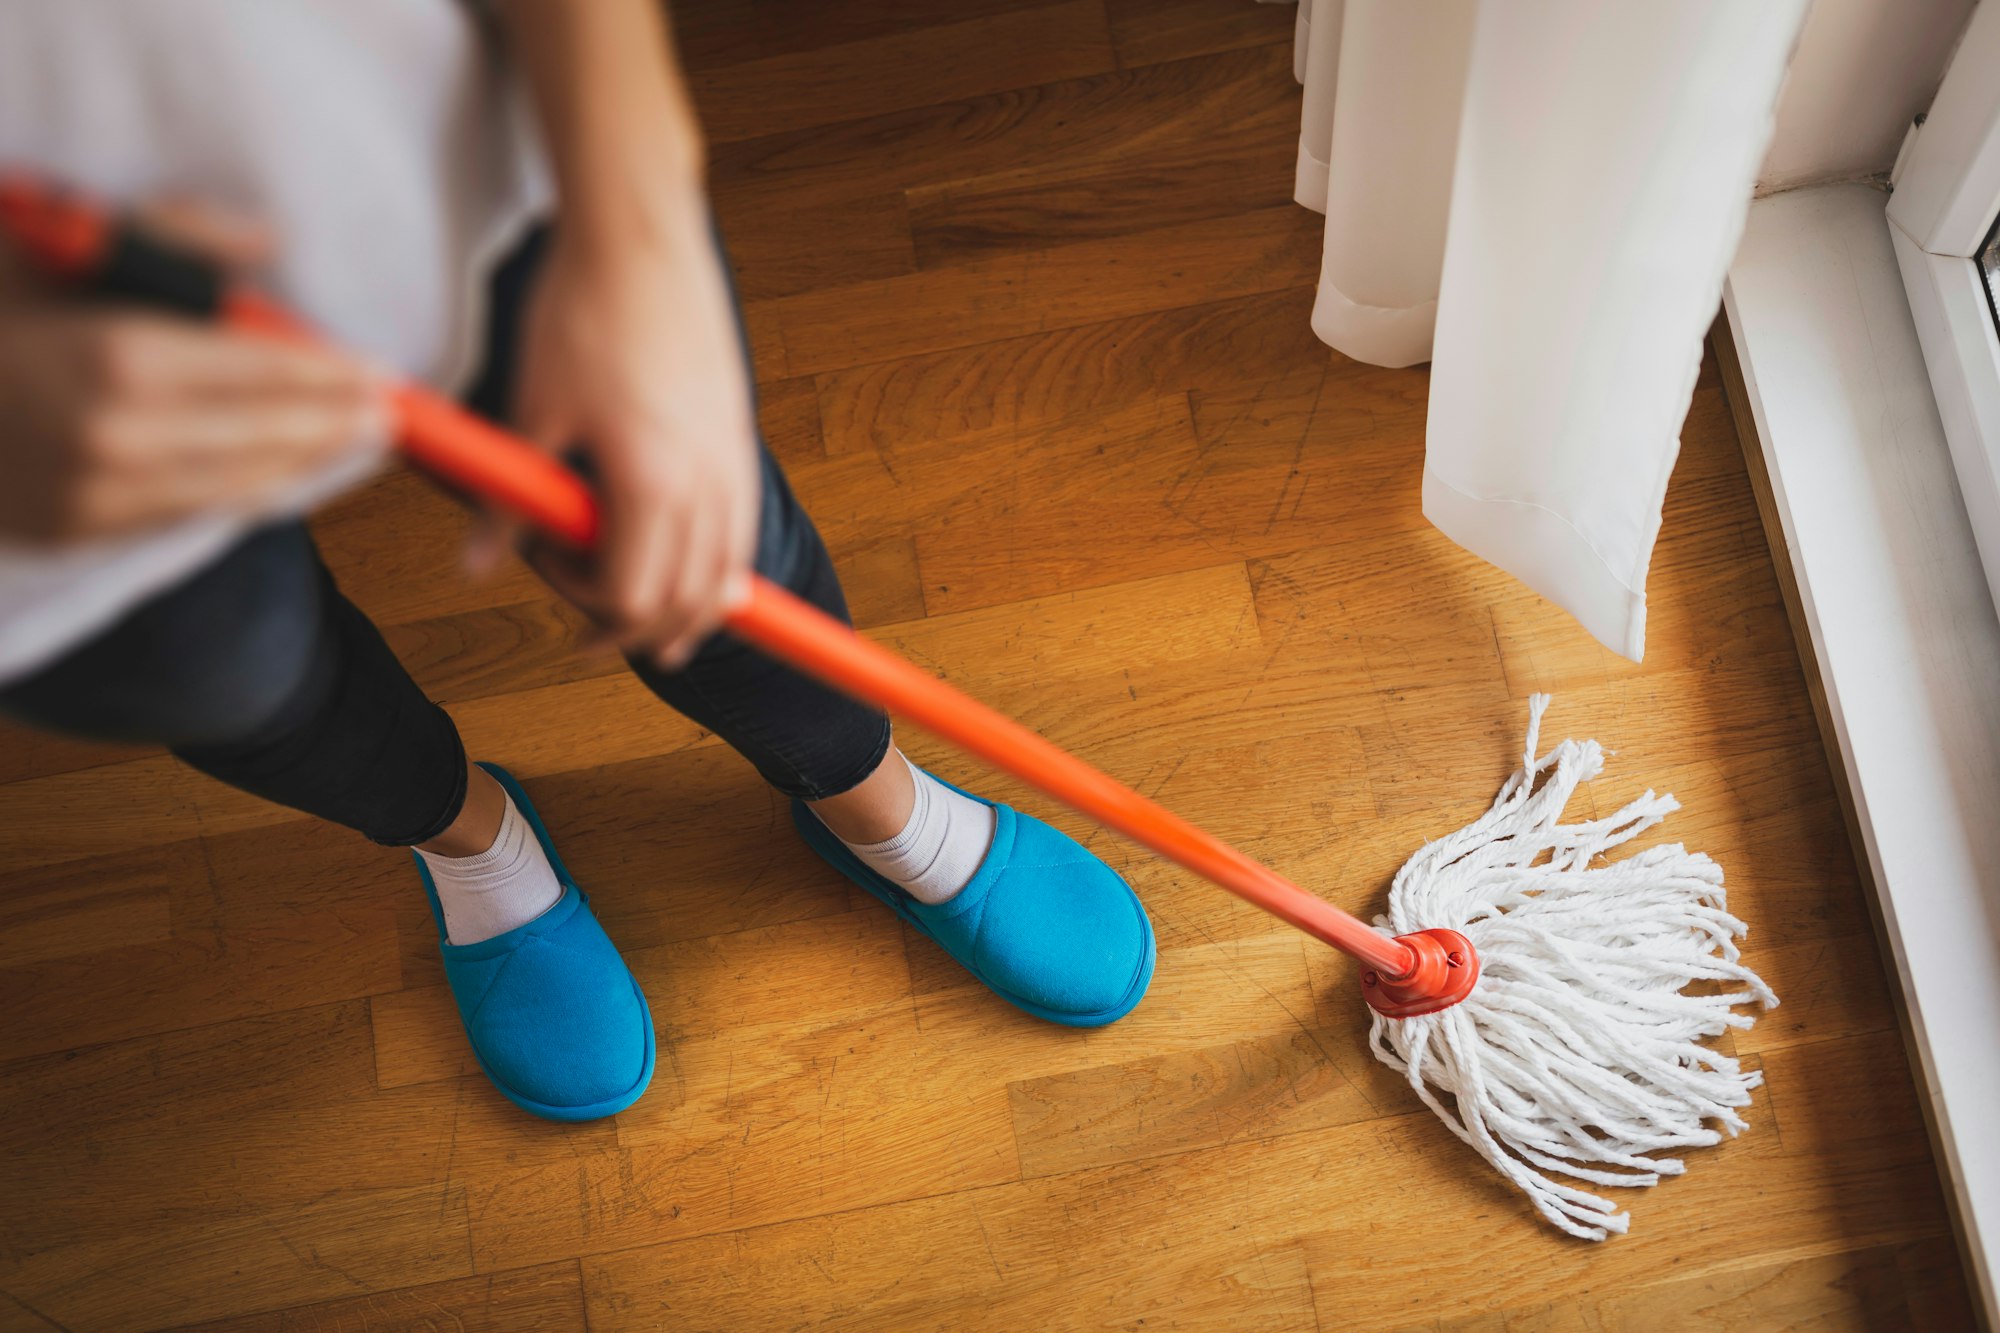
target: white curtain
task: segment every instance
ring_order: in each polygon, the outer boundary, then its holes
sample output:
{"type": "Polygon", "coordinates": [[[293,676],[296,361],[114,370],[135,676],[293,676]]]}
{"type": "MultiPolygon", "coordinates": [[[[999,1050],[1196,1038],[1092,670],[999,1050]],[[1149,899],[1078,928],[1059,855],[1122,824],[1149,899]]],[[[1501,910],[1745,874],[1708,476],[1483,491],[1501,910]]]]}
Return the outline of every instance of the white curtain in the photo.
{"type": "Polygon", "coordinates": [[[1772,111],[1808,0],[1301,0],[1294,68],[1305,89],[1295,197],[1326,216],[1323,263],[1312,327],[1342,354],[1388,367],[1433,362],[1423,494],[1425,515],[1451,538],[1566,608],[1606,646],[1637,661],[1644,652],[1646,574],[1682,421],[1772,125],[1772,111]]]}

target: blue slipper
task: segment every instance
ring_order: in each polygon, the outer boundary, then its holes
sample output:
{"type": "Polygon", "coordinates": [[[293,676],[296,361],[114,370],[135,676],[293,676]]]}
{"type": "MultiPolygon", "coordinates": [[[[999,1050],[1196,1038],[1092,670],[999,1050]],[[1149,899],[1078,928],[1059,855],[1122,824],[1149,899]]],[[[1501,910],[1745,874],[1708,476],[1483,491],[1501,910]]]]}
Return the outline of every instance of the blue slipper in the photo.
{"type": "Polygon", "coordinates": [[[504,788],[537,837],[564,891],[556,904],[536,919],[494,938],[464,947],[448,944],[442,910],[423,858],[415,857],[437,924],[445,971],[478,1063],[501,1093],[524,1110],[554,1121],[588,1121],[612,1115],[633,1104],[647,1088],[655,1067],[655,1035],[647,1003],[637,983],[569,875],[537,813],[519,784],[498,765],[481,764],[504,788]]]}
{"type": "Polygon", "coordinates": [[[1136,895],[1113,870],[1063,833],[1008,806],[963,793],[994,809],[997,821],[988,854],[967,886],[946,904],[925,905],[865,864],[803,802],[793,801],[793,821],[804,839],[819,855],[940,946],[993,992],[1031,1015],[1066,1026],[1093,1027],[1111,1023],[1136,1007],[1155,972],[1156,946],[1150,923],[1136,895]]]}

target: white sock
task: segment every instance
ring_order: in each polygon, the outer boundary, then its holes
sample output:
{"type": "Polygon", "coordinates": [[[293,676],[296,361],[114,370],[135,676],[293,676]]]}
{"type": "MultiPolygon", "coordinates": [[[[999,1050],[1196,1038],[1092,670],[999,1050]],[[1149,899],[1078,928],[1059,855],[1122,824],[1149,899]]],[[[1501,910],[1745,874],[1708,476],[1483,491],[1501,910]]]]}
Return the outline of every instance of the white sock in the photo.
{"type": "Polygon", "coordinates": [[[934,905],[948,901],[968,884],[986,857],[995,830],[994,810],[953,790],[903,759],[912,776],[916,802],[904,829],[893,838],[873,844],[844,843],[870,867],[906,890],[918,901],[934,905]]]}
{"type": "Polygon", "coordinates": [[[445,920],[448,943],[464,946],[490,939],[535,919],[557,903],[563,891],[531,827],[508,798],[499,831],[490,849],[468,857],[451,857],[418,849],[430,873],[445,920]]]}

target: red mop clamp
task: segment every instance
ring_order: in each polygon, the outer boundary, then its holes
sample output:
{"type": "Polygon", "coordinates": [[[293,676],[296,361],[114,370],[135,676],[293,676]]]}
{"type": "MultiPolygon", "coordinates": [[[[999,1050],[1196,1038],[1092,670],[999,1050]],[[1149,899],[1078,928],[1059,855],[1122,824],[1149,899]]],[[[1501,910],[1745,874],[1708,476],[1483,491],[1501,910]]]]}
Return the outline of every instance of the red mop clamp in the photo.
{"type": "MultiPolygon", "coordinates": [[[[856,697],[901,715],[1365,964],[1363,995],[1377,1011],[1396,1018],[1434,1012],[1463,1000],[1478,980],[1478,961],[1469,942],[1455,932],[1434,929],[1392,940],[1034,733],[865,638],[774,584],[753,575],[749,597],[724,617],[729,632],[856,697]]],[[[0,231],[51,273],[97,290],[284,338],[309,339],[311,331],[266,297],[228,284],[201,257],[170,247],[79,199],[25,177],[0,177],[0,231]]],[[[401,450],[420,467],[547,533],[585,550],[597,539],[599,507],[587,486],[556,459],[422,386],[404,383],[392,391],[401,450]]]]}
{"type": "Polygon", "coordinates": [[[1397,937],[1397,941],[1409,947],[1416,963],[1408,977],[1386,977],[1372,969],[1362,973],[1363,997],[1372,1008],[1390,1018],[1414,1017],[1447,1009],[1469,995],[1480,974],[1478,955],[1468,940],[1457,931],[1437,928],[1397,937]]]}

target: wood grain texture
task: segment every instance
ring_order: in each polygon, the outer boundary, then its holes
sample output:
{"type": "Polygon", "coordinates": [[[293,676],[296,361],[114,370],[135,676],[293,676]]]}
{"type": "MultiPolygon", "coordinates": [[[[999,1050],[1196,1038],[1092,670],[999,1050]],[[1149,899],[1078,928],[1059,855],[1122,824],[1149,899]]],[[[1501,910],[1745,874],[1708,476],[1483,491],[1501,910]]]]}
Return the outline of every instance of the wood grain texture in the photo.
{"type": "Polygon", "coordinates": [[[81,864],[68,863],[45,873],[19,876],[0,900],[0,970],[125,946],[164,943],[173,933],[174,876],[189,872],[190,862],[150,850],[128,857],[92,859],[81,864]]]}
{"type": "MultiPolygon", "coordinates": [[[[395,933],[396,909],[349,881],[316,880],[331,868],[311,850],[330,841],[360,842],[354,834],[294,823],[250,836],[294,862],[280,895],[261,874],[217,884],[201,842],[185,840],[111,857],[87,859],[33,876],[16,876],[9,888],[47,886],[45,902],[70,888],[86,902],[100,883],[167,891],[171,931],[166,940],[105,944],[0,969],[0,1003],[8,1017],[0,1029],[0,1060],[352,999],[397,988],[402,972],[395,933]]],[[[382,857],[369,857],[374,885],[385,882],[382,857]]]]}
{"type": "Polygon", "coordinates": [[[0,718],[0,782],[10,783],[26,778],[67,772],[161,753],[158,747],[116,744],[70,737],[31,729],[0,718]]]}
{"type": "Polygon", "coordinates": [[[1174,119],[1172,133],[1154,133],[1141,145],[1099,157],[1030,163],[908,190],[908,225],[918,262],[928,268],[1066,241],[1110,237],[1290,203],[1295,183],[1289,155],[1298,133],[1297,98],[1288,84],[1287,53],[1281,47],[1265,47],[1262,62],[1243,59],[1244,75],[1198,103],[1201,115],[1174,119]]]}
{"type": "Polygon", "coordinates": [[[1204,0],[1105,0],[1113,43],[1121,66],[1130,67],[1221,52],[1243,47],[1278,47],[1289,57],[1297,11],[1294,6],[1273,4],[1241,5],[1214,4],[1204,0]]]}
{"type": "Polygon", "coordinates": [[[1235,216],[1189,223],[1153,231],[1011,254],[940,270],[804,293],[768,303],[783,332],[790,374],[820,373],[947,347],[957,347],[1202,302],[1299,286],[1317,275],[1318,217],[1288,204],[1235,216]]]}
{"type": "Polygon", "coordinates": [[[810,378],[802,378],[764,383],[758,387],[761,427],[767,444],[780,463],[789,466],[825,455],[825,448],[816,387],[810,378]]]}
{"type": "Polygon", "coordinates": [[[815,288],[909,273],[918,267],[905,196],[893,193],[824,203],[807,201],[788,208],[771,206],[773,201],[720,199],[717,212],[735,268],[739,296],[751,300],[782,296],[815,288]]]}
{"type": "Polygon", "coordinates": [[[1599,1247],[1551,1233],[1370,1055],[1352,968],[1340,956],[913,732],[913,758],[1069,831],[1127,877],[1148,905],[1161,950],[1147,1001],[1108,1030],[1060,1030],[1017,1013],[796,841],[787,805],[717,739],[661,707],[613,658],[577,655],[585,625],[516,564],[478,581],[459,571],[465,516],[417,477],[393,471],[314,520],[331,568],[480,754],[520,774],[652,1002],[660,1063],[648,1096],[615,1120],[567,1127],[527,1118],[491,1090],[468,1053],[409,858],[224,789],[157,753],[0,732],[0,1199],[0,1327],[298,1329],[1403,1330],[1970,1329],[1973,1318],[1833,785],[1716,368],[1696,385],[1650,578],[1649,657],[1632,665],[1422,521],[1419,488],[1429,374],[1349,363],[1310,334],[1320,219],[1287,204],[1297,112],[1288,8],[1238,0],[682,1],[675,17],[712,125],[715,197],[742,277],[765,433],[832,548],[863,631],[1364,915],[1414,848],[1478,815],[1515,762],[1528,691],[1555,691],[1550,732],[1601,738],[1613,756],[1573,809],[1601,816],[1649,785],[1684,802],[1659,835],[1715,854],[1781,1007],[1724,1044],[1767,1075],[1743,1137],[1688,1154],[1689,1174],[1631,1199],[1633,1234],[1599,1247]]]}
{"type": "Polygon", "coordinates": [[[1146,151],[1155,144],[1184,137],[1191,127],[1226,125],[1228,109],[1257,101],[1268,92],[1271,77],[1289,78],[1289,62],[1280,52],[1245,51],[1041,83],[973,96],[962,84],[951,95],[953,101],[712,146],[710,179],[723,208],[751,199],[776,207],[872,196],[887,190],[907,190],[1035,165],[1094,161],[1146,151]]]}
{"type": "MultiPolygon", "coordinates": [[[[816,376],[826,452],[833,455],[902,447],[987,430],[1025,427],[1191,391],[1228,391],[1244,383],[1265,387],[1270,366],[1312,365],[1314,359],[1332,356],[1310,334],[1311,291],[1297,288],[1013,338],[967,348],[921,354],[816,376]]],[[[1358,414],[1360,407],[1343,402],[1341,411],[1358,414]]]]}
{"type": "Polygon", "coordinates": [[[447,1185],[335,1193],[296,1200],[280,1209],[237,1215],[218,1214],[159,1230],[136,1227],[112,1239],[31,1254],[8,1264],[1,1278],[16,1301],[64,1326],[111,1330],[143,1329],[327,1300],[361,1291],[390,1289],[469,1275],[464,1191],[447,1185]]]}
{"type": "Polygon", "coordinates": [[[943,22],[1037,7],[1048,0],[960,0],[945,10],[927,0],[820,0],[804,5],[787,0],[674,0],[671,9],[679,54],[686,69],[703,70],[778,55],[808,52],[874,37],[906,33],[943,22]]]}
{"type": "Polygon", "coordinates": [[[691,72],[689,82],[709,138],[725,142],[933,104],[951,97],[998,91],[1109,70],[1115,63],[1102,6],[1095,0],[1071,1],[905,31],[893,31],[811,51],[797,51],[691,72]]]}
{"type": "Polygon", "coordinates": [[[184,1327],[186,1333],[389,1333],[396,1330],[449,1329],[456,1333],[568,1333],[587,1328],[581,1273],[575,1262],[562,1263],[363,1295],[259,1315],[244,1316],[184,1327]]]}
{"type": "Polygon", "coordinates": [[[1024,1176],[1041,1176],[1251,1138],[1260,1138],[1376,1118],[1379,1109],[1339,1068],[1310,1028],[1119,1066],[1105,1066],[1011,1084],[1009,1090],[1024,1176]]]}
{"type": "Polygon", "coordinates": [[[1438,1321],[1438,1333],[1557,1333],[1564,1330],[1616,1330],[1620,1333],[1678,1333],[1682,1330],[1722,1330],[1752,1327],[1853,1331],[1857,1333],[1915,1332],[1928,1326],[1917,1322],[1906,1295],[1896,1247],[1885,1246],[1788,1260],[1647,1287],[1643,1291],[1578,1300],[1560,1300],[1528,1309],[1438,1321]]]}

